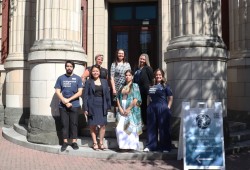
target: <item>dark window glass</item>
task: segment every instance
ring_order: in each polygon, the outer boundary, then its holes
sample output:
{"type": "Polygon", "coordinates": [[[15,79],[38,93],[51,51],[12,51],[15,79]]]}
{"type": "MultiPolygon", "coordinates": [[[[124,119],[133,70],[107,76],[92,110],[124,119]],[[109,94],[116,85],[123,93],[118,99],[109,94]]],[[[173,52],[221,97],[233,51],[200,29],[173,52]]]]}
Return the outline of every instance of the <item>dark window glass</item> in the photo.
{"type": "Polygon", "coordinates": [[[125,54],[128,54],[128,32],[118,32],[117,34],[117,38],[116,42],[117,40],[117,45],[116,49],[123,49],[125,52],[125,54]]]}
{"type": "Polygon", "coordinates": [[[113,20],[128,20],[132,19],[132,8],[130,7],[117,7],[113,8],[112,16],[113,20]]]}
{"type": "Polygon", "coordinates": [[[156,11],[156,6],[138,6],[140,7],[136,7],[136,19],[156,19],[156,14],[157,16],[156,11]]]}

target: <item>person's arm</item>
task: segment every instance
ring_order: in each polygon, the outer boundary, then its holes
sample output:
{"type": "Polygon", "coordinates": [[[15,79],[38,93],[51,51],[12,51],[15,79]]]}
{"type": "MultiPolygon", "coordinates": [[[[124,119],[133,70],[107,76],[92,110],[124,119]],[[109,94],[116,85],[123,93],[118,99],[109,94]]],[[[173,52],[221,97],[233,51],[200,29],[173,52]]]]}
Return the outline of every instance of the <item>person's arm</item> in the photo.
{"type": "Polygon", "coordinates": [[[84,106],[84,114],[87,115],[88,115],[89,109],[88,102],[89,98],[89,94],[88,94],[90,86],[90,81],[89,83],[90,80],[91,79],[87,80],[85,86],[84,95],[82,96],[84,96],[83,100],[84,106]]]}
{"type": "Polygon", "coordinates": [[[110,80],[112,91],[112,92],[115,96],[117,92],[116,91],[114,78],[115,70],[115,63],[112,63],[110,71],[110,80]]]}
{"type": "Polygon", "coordinates": [[[62,92],[61,94],[61,89],[56,88],[55,91],[56,94],[61,102],[66,105],[66,107],[70,108],[71,106],[72,108],[72,104],[68,102],[67,103],[67,99],[63,97],[62,92]]]}
{"type": "Polygon", "coordinates": [[[134,83],[133,83],[131,88],[133,88],[132,91],[133,95],[132,93],[133,99],[129,106],[126,108],[125,113],[127,115],[130,113],[132,108],[135,107],[136,107],[141,104],[142,100],[141,102],[141,96],[138,84],[134,83]]]}
{"type": "Polygon", "coordinates": [[[168,104],[168,108],[170,109],[172,105],[173,101],[173,94],[171,89],[169,85],[167,85],[167,87],[165,89],[166,94],[168,103],[166,104],[168,104]]]}
{"type": "Polygon", "coordinates": [[[56,88],[55,91],[56,94],[60,101],[64,104],[67,104],[65,102],[65,98],[63,96],[61,92],[61,89],[56,88]]]}
{"type": "Polygon", "coordinates": [[[87,67],[81,77],[83,83],[85,83],[85,82],[87,78],[88,76],[89,78],[89,71],[87,67]]]}
{"type": "Polygon", "coordinates": [[[147,70],[148,78],[149,76],[150,86],[153,85],[153,80],[154,78],[153,71],[152,67],[149,66],[147,70]]]}
{"type": "Polygon", "coordinates": [[[64,101],[66,104],[71,102],[71,101],[76,99],[80,97],[81,97],[83,89],[83,84],[80,78],[77,78],[77,88],[78,88],[76,93],[72,96],[71,97],[64,100],[64,101]]]}
{"type": "Polygon", "coordinates": [[[117,94],[115,86],[114,77],[111,77],[110,82],[111,80],[111,84],[112,90],[113,95],[116,95],[117,94]]]}
{"type": "Polygon", "coordinates": [[[168,96],[168,107],[170,110],[173,102],[173,96],[168,96]]]}
{"type": "Polygon", "coordinates": [[[125,115],[128,115],[131,111],[131,109],[135,106],[136,106],[137,101],[138,103],[138,99],[134,98],[131,103],[126,109],[124,112],[125,115]]]}
{"type": "Polygon", "coordinates": [[[117,99],[117,106],[121,115],[124,115],[124,111],[122,107],[121,106],[120,101],[119,103],[119,99],[117,99]]]}

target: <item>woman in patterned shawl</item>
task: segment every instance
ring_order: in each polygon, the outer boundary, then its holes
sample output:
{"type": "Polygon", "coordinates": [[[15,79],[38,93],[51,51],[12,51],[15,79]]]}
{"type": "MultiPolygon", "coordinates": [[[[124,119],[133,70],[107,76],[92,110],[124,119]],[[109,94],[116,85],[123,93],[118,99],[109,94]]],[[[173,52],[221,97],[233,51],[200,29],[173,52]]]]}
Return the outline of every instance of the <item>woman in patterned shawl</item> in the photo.
{"type": "Polygon", "coordinates": [[[124,149],[126,150],[128,149],[139,150],[139,136],[142,132],[142,128],[141,111],[140,107],[141,99],[140,91],[138,85],[135,83],[133,83],[133,75],[131,70],[127,70],[125,73],[125,77],[126,81],[125,83],[121,88],[117,96],[117,102],[118,110],[117,117],[118,123],[116,129],[116,131],[117,141],[120,149],[124,149]]]}

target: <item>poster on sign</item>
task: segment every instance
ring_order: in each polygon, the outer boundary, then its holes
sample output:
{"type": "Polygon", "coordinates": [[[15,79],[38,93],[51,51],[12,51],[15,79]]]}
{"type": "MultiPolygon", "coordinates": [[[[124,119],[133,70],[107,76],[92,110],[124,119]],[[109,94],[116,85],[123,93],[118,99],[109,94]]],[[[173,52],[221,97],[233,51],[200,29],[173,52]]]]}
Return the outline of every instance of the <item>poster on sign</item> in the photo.
{"type": "Polygon", "coordinates": [[[184,150],[182,152],[178,152],[183,154],[184,168],[185,170],[190,169],[218,169],[225,170],[225,158],[224,145],[223,128],[223,124],[222,107],[221,102],[216,102],[212,108],[207,108],[206,103],[198,103],[197,108],[190,108],[190,103],[186,102],[182,104],[182,121],[181,125],[183,129],[182,130],[182,140],[179,144],[183,146],[179,148],[184,150]]]}

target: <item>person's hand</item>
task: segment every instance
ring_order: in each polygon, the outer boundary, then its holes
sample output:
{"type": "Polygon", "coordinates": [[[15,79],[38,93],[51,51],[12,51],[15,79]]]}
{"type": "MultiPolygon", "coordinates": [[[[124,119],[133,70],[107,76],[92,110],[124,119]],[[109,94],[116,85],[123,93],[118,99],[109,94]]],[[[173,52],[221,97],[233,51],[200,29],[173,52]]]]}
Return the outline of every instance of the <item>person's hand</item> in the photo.
{"type": "Polygon", "coordinates": [[[115,97],[117,93],[116,90],[117,89],[113,89],[113,94],[115,97]]]}
{"type": "Polygon", "coordinates": [[[127,115],[125,116],[130,115],[128,114],[132,111],[128,108],[124,111],[124,115],[127,115]]]}
{"type": "Polygon", "coordinates": [[[64,103],[62,104],[66,104],[65,105],[70,102],[70,100],[66,98],[64,98],[62,102],[64,103]]]}
{"type": "Polygon", "coordinates": [[[71,103],[67,103],[65,104],[67,108],[73,107],[72,106],[72,104],[71,103]]]}
{"type": "Polygon", "coordinates": [[[87,116],[88,115],[88,111],[86,111],[83,113],[87,116]]]}
{"type": "Polygon", "coordinates": [[[124,115],[124,110],[121,108],[119,109],[120,115],[124,115]]]}

